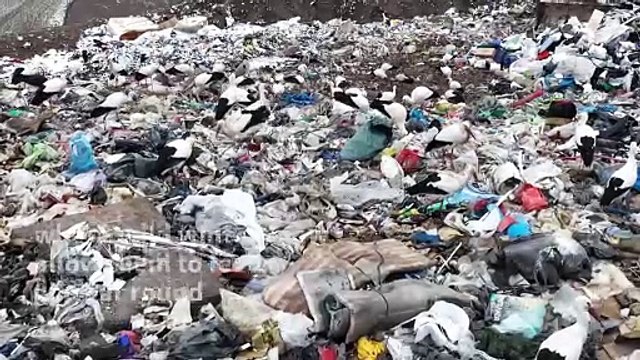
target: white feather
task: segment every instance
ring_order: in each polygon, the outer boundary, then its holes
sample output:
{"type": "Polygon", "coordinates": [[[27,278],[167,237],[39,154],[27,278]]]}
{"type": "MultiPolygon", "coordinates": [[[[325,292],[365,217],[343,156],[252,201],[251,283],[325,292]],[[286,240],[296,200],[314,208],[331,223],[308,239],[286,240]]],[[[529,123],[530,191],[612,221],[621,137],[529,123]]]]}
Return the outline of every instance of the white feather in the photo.
{"type": "Polygon", "coordinates": [[[283,84],[279,83],[274,83],[272,86],[272,92],[275,94],[280,94],[284,93],[285,89],[285,87],[283,84]]]}
{"type": "Polygon", "coordinates": [[[447,90],[444,95],[446,99],[450,99],[456,96],[457,95],[455,91],[451,89],[449,90],[447,90]]]}
{"type": "Polygon", "coordinates": [[[637,145],[635,142],[631,144],[630,148],[627,162],[619,169],[612,174],[607,184],[608,187],[612,178],[619,178],[623,180],[623,185],[622,183],[621,189],[629,189],[634,186],[637,180],[637,163],[636,159],[637,151],[637,145]]]}
{"type": "Polygon", "coordinates": [[[408,81],[406,80],[412,79],[406,75],[401,73],[402,74],[398,74],[395,76],[395,80],[403,82],[404,81],[408,81]]]}
{"type": "Polygon", "coordinates": [[[577,145],[575,136],[574,136],[567,141],[561,145],[558,145],[556,148],[557,151],[564,151],[574,149],[577,145]]]}
{"type": "Polygon", "coordinates": [[[564,360],[579,360],[581,355],[583,346],[587,338],[589,322],[589,314],[584,309],[578,312],[578,321],[574,324],[558,331],[552,334],[541,343],[536,359],[541,350],[546,349],[559,355],[564,357],[564,360]]]}
{"type": "Polygon", "coordinates": [[[400,187],[402,184],[402,180],[404,177],[404,172],[401,165],[393,158],[387,155],[382,155],[381,157],[380,168],[381,172],[389,181],[392,187],[400,187]]]}
{"type": "Polygon", "coordinates": [[[429,183],[429,185],[435,188],[439,189],[448,194],[453,193],[461,189],[468,181],[473,171],[472,167],[468,166],[462,173],[458,173],[451,171],[441,171],[437,173],[440,180],[438,181],[429,183]]]}
{"type": "Polygon", "coordinates": [[[62,91],[68,84],[67,80],[63,78],[54,78],[47,81],[43,84],[43,92],[51,94],[52,93],[57,93],[62,91]]]}
{"type": "Polygon", "coordinates": [[[404,173],[402,168],[398,162],[393,158],[387,155],[382,155],[380,164],[381,172],[386,178],[390,179],[398,177],[403,177],[404,173]]]}
{"type": "MultiPolygon", "coordinates": [[[[395,102],[383,105],[384,109],[389,116],[392,122],[398,129],[401,136],[407,135],[408,133],[406,126],[407,110],[402,104],[395,102]]],[[[382,112],[376,111],[383,116],[385,116],[382,112]]]]}
{"type": "Polygon", "coordinates": [[[117,93],[113,93],[106,97],[104,101],[99,105],[99,107],[106,108],[111,108],[118,109],[123,105],[129,101],[130,99],[127,94],[126,94],[122,92],[115,92],[117,93]]]}
{"type": "Polygon", "coordinates": [[[379,68],[379,69],[374,70],[373,74],[377,77],[382,79],[386,79],[387,77],[385,70],[379,68]]]}
{"type": "Polygon", "coordinates": [[[341,102],[334,99],[332,103],[332,110],[331,114],[336,115],[340,115],[353,111],[355,110],[351,107],[341,102]]]}
{"type": "Polygon", "coordinates": [[[424,86],[419,86],[413,89],[410,97],[408,96],[403,97],[403,100],[413,105],[422,103],[429,98],[435,93],[430,89],[424,86]]]}
{"type": "Polygon", "coordinates": [[[369,106],[370,106],[369,102],[365,95],[364,95],[362,90],[355,88],[350,88],[345,91],[346,94],[351,96],[351,98],[356,105],[360,110],[365,112],[369,110],[369,106]]]}
{"type": "Polygon", "coordinates": [[[335,86],[337,87],[341,87],[342,83],[345,83],[347,79],[342,76],[337,76],[335,80],[335,86]]]}
{"type": "Polygon", "coordinates": [[[193,67],[187,64],[179,64],[174,66],[175,69],[180,72],[187,75],[190,75],[194,73],[194,71],[193,67]]]}
{"type": "Polygon", "coordinates": [[[252,115],[248,113],[243,113],[241,109],[236,109],[229,114],[222,122],[222,132],[231,137],[239,135],[249,122],[252,115]]]}
{"type": "Polygon", "coordinates": [[[198,87],[202,87],[206,85],[210,79],[211,79],[212,75],[208,73],[203,73],[198,75],[197,75],[194,80],[194,84],[198,87]]]}
{"type": "Polygon", "coordinates": [[[559,137],[563,139],[569,138],[573,136],[575,134],[576,126],[576,122],[572,122],[567,124],[556,127],[553,129],[547,132],[546,135],[550,137],[559,137]]]}
{"type": "Polygon", "coordinates": [[[250,102],[249,95],[248,91],[239,87],[232,85],[224,91],[220,97],[225,98],[229,100],[229,105],[238,102],[250,102]]]}
{"type": "Polygon", "coordinates": [[[576,126],[575,137],[576,141],[576,145],[580,146],[581,144],[581,139],[585,137],[593,138],[594,140],[594,144],[595,146],[595,141],[598,135],[599,135],[599,131],[595,130],[590,126],[585,124],[580,124],[576,126]]]}
{"type": "Polygon", "coordinates": [[[435,140],[452,144],[459,145],[463,144],[467,142],[469,138],[469,125],[464,122],[462,123],[458,123],[448,126],[444,128],[435,136],[435,140]]]}
{"type": "Polygon", "coordinates": [[[146,76],[150,76],[157,72],[159,68],[159,65],[157,64],[150,64],[139,68],[137,72],[141,74],[146,76]]]}
{"type": "Polygon", "coordinates": [[[225,70],[225,65],[222,63],[215,63],[212,68],[212,72],[224,72],[225,70]]]}
{"type": "Polygon", "coordinates": [[[380,100],[385,101],[393,101],[395,98],[396,94],[397,86],[393,86],[393,91],[386,91],[379,94],[381,95],[377,98],[380,100]]]}
{"type": "Polygon", "coordinates": [[[186,159],[190,158],[193,150],[193,138],[189,138],[185,139],[176,139],[169,142],[164,147],[171,147],[176,149],[175,153],[172,156],[172,158],[177,159],[186,159]]]}
{"type": "Polygon", "coordinates": [[[449,83],[449,88],[455,90],[462,88],[462,86],[460,82],[452,80],[450,80],[449,83]]]}
{"type": "Polygon", "coordinates": [[[380,66],[380,70],[381,69],[385,71],[387,71],[393,68],[393,65],[392,65],[388,63],[384,63],[380,66]]]}

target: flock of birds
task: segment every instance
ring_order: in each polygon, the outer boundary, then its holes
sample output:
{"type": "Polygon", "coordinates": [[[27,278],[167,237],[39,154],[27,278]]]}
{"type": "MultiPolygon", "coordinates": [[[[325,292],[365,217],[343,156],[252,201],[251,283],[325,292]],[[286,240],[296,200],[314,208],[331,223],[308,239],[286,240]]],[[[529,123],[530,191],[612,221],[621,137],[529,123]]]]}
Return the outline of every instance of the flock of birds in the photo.
{"type": "MultiPolygon", "coordinates": [[[[563,117],[576,120],[564,126],[569,126],[573,134],[565,143],[557,147],[558,151],[576,150],[580,155],[584,166],[589,169],[592,167],[597,147],[597,138],[600,133],[588,124],[590,117],[588,113],[584,112],[578,112],[576,106],[572,102],[565,100],[553,102],[550,107],[556,112],[561,113],[563,117]]],[[[638,166],[636,158],[638,151],[638,147],[636,142],[632,142],[629,147],[627,159],[623,166],[616,170],[607,181],[604,191],[599,202],[602,207],[608,207],[617,200],[624,199],[625,204],[629,199],[625,196],[628,195],[638,179],[638,166]]]]}
{"type": "MultiPolygon", "coordinates": [[[[217,130],[232,138],[245,137],[260,125],[273,119],[273,106],[267,95],[267,85],[249,76],[246,64],[228,75],[224,64],[216,62],[209,71],[196,74],[196,68],[187,64],[177,64],[164,67],[157,64],[145,65],[130,73],[113,65],[110,79],[121,80],[115,82],[125,84],[132,79],[138,83],[158,84],[169,87],[178,82],[186,84],[183,88],[199,99],[203,92],[208,91],[219,94],[215,111],[217,130]]],[[[449,90],[442,96],[428,87],[417,85],[409,95],[402,96],[402,102],[396,101],[397,87],[380,93],[370,101],[365,90],[351,86],[345,77],[339,76],[330,82],[333,116],[353,112],[373,113],[388,119],[401,137],[410,134],[406,126],[409,115],[406,105],[415,107],[443,97],[452,103],[465,102],[460,84],[451,79],[451,69],[444,67],[440,70],[449,78],[449,90]]],[[[580,154],[586,168],[590,168],[594,161],[598,132],[588,125],[589,114],[577,112],[575,105],[564,101],[551,105],[566,110],[566,116],[572,119],[573,136],[557,149],[563,151],[576,149],[580,154]]],[[[464,186],[478,170],[468,165],[462,172],[442,170],[427,173],[423,180],[406,189],[410,195],[423,193],[440,194],[450,194],[464,186]]],[[[474,136],[471,125],[467,120],[444,126],[434,119],[426,130],[429,141],[424,149],[425,154],[438,149],[453,148],[465,144],[474,136]]],[[[67,78],[48,78],[38,73],[29,73],[22,67],[14,70],[11,80],[13,84],[24,83],[37,89],[29,102],[37,107],[56,95],[61,95],[73,82],[67,78]]],[[[610,177],[600,200],[601,206],[608,206],[628,193],[637,180],[636,146],[634,142],[630,147],[627,162],[610,177]]],[[[160,152],[157,170],[162,171],[168,168],[171,161],[188,159],[192,155],[193,139],[186,137],[168,142],[160,152]]],[[[89,119],[118,113],[123,106],[137,98],[133,91],[119,91],[110,94],[89,113],[89,119]]],[[[305,79],[299,75],[276,74],[269,86],[270,93],[277,96],[294,87],[304,85],[305,79]]],[[[372,72],[374,76],[385,79],[392,66],[386,63],[372,72]]]]}
{"type": "MultiPolygon", "coordinates": [[[[187,85],[183,87],[199,99],[202,93],[219,89],[215,116],[218,130],[231,137],[245,136],[253,129],[273,118],[273,106],[267,94],[268,90],[275,96],[283,93],[292,87],[304,85],[305,80],[302,76],[278,74],[269,86],[242,73],[227,74],[224,64],[215,64],[211,71],[197,74],[192,65],[180,64],[163,67],[154,64],[141,67],[131,74],[119,69],[112,69],[111,80],[125,78],[140,83],[145,81],[170,86],[172,82],[179,81],[187,85]]],[[[401,102],[397,101],[397,88],[379,93],[374,99],[368,100],[366,91],[356,87],[351,87],[346,78],[339,76],[331,81],[332,115],[338,115],[355,112],[372,113],[387,118],[402,138],[409,133],[406,126],[409,115],[407,106],[418,107],[428,102],[443,98],[453,103],[464,101],[460,84],[450,79],[450,89],[443,96],[425,86],[416,86],[410,94],[403,96],[401,102]]],[[[462,172],[444,170],[429,172],[422,180],[406,189],[408,194],[451,194],[463,187],[477,172],[477,168],[468,164],[462,172]]],[[[585,339],[588,314],[578,318],[577,323],[555,333],[544,341],[536,358],[541,360],[560,358],[570,360],[578,360],[582,347],[567,347],[567,339],[585,339]]],[[[465,144],[474,137],[470,121],[461,121],[444,126],[434,119],[425,130],[430,140],[424,149],[424,154],[437,150],[453,149],[465,144]]],[[[22,67],[14,71],[11,81],[14,85],[23,83],[36,88],[30,103],[35,106],[39,106],[56,95],[60,95],[73,83],[67,78],[48,78],[36,73],[29,73],[22,67]]],[[[601,206],[607,206],[629,192],[637,180],[637,145],[632,143],[625,164],[610,177],[600,201],[601,206]]],[[[557,149],[562,151],[575,149],[579,152],[585,166],[589,168],[593,164],[598,132],[588,125],[588,113],[572,113],[574,131],[571,139],[557,149]]],[[[170,168],[172,163],[188,161],[193,152],[193,140],[187,132],[184,137],[168,141],[159,151],[157,162],[158,173],[162,173],[170,168]]],[[[136,94],[131,91],[118,91],[106,96],[87,116],[91,119],[118,113],[122,107],[136,99],[136,94]]],[[[386,78],[390,65],[384,64],[372,74],[380,78],[386,78]]],[[[410,80],[405,76],[403,80],[410,80]]]]}
{"type": "MultiPolygon", "coordinates": [[[[273,119],[273,106],[267,95],[267,84],[244,74],[248,72],[247,68],[227,74],[225,64],[215,63],[209,71],[196,74],[196,68],[187,64],[163,66],[156,64],[145,65],[130,73],[116,65],[112,65],[110,79],[112,84],[123,85],[132,82],[154,86],[170,87],[177,83],[184,84],[181,88],[182,92],[189,91],[199,100],[202,93],[208,91],[219,94],[214,117],[217,123],[217,130],[232,138],[246,137],[261,125],[273,119]]],[[[363,89],[350,87],[345,77],[339,76],[331,83],[332,115],[338,115],[353,111],[374,112],[379,116],[388,118],[401,136],[409,134],[406,125],[409,114],[404,104],[396,101],[396,87],[391,91],[380,92],[371,102],[363,89]]],[[[11,81],[15,85],[22,83],[35,87],[36,91],[30,101],[31,105],[39,106],[55,96],[61,96],[74,83],[68,78],[48,78],[38,73],[30,72],[21,67],[14,70],[11,81]]],[[[469,122],[465,122],[443,127],[435,120],[428,130],[434,135],[426,151],[465,144],[472,135],[469,122]]],[[[123,106],[136,100],[136,93],[130,90],[113,92],[87,114],[89,119],[117,114],[123,106]]],[[[193,139],[187,138],[170,141],[161,149],[158,161],[158,171],[163,171],[169,167],[167,160],[185,159],[192,154],[193,139]]],[[[276,74],[269,84],[269,91],[276,97],[293,88],[304,85],[305,79],[299,75],[276,74]]],[[[452,191],[451,180],[456,174],[443,172],[433,174],[420,184],[426,190],[433,189],[438,193],[452,191]]],[[[403,102],[411,106],[418,106],[428,101],[440,98],[438,93],[424,86],[417,86],[410,94],[403,97],[403,102]]],[[[453,82],[453,89],[446,93],[444,97],[453,102],[463,102],[459,87],[453,82]]],[[[387,76],[376,69],[374,76],[387,76]]],[[[383,71],[389,70],[391,66],[382,65],[383,71]]],[[[457,178],[459,184],[465,179],[457,178]]]]}

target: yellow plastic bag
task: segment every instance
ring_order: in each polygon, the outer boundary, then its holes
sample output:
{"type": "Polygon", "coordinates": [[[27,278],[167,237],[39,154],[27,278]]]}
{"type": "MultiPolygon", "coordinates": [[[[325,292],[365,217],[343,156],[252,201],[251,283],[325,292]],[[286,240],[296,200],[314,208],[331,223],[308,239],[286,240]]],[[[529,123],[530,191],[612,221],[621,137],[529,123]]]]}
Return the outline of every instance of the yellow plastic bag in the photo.
{"type": "Polygon", "coordinates": [[[379,356],[385,352],[385,346],[383,342],[379,342],[365,337],[361,337],[357,342],[357,356],[358,360],[377,360],[379,356]]]}

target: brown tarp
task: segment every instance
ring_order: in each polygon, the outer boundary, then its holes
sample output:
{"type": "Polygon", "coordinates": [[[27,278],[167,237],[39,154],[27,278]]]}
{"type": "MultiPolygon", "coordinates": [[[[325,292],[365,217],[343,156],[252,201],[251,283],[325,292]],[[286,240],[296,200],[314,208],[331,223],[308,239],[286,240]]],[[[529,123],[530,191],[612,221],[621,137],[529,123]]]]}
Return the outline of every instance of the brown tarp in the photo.
{"type": "Polygon", "coordinates": [[[347,270],[352,288],[356,289],[369,282],[380,283],[390,275],[400,273],[422,270],[432,265],[432,261],[423,255],[407,247],[399,241],[392,239],[388,239],[370,243],[363,243],[348,241],[342,241],[335,243],[318,245],[312,244],[304,253],[303,257],[292,265],[264,290],[263,297],[265,303],[277,309],[292,313],[309,313],[303,292],[297,280],[296,275],[299,271],[341,268],[347,270]]]}

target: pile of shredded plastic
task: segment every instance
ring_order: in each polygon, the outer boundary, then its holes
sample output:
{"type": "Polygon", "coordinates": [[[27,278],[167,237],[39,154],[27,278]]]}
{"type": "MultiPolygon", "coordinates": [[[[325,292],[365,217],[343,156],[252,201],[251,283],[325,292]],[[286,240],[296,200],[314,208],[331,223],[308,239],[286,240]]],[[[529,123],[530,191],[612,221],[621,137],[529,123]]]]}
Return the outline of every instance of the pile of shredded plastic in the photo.
{"type": "Polygon", "coordinates": [[[224,29],[209,25],[203,16],[157,23],[143,18],[111,19],[106,25],[86,30],[74,52],[52,51],[25,61],[2,59],[1,119],[2,249],[0,256],[0,356],[10,359],[277,359],[460,359],[637,358],[640,333],[640,227],[636,157],[640,36],[635,5],[629,9],[595,10],[590,19],[571,18],[555,27],[533,29],[527,7],[449,11],[441,16],[360,24],[342,20],[305,24],[293,19],[265,26],[234,23],[230,17],[224,29]]]}

